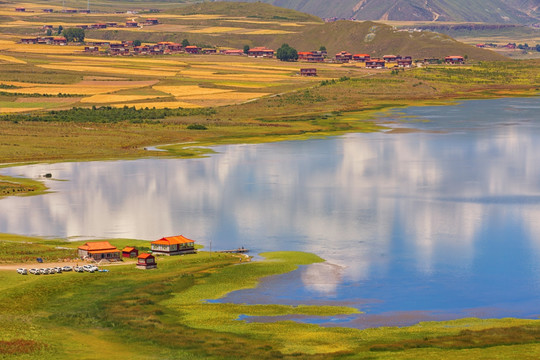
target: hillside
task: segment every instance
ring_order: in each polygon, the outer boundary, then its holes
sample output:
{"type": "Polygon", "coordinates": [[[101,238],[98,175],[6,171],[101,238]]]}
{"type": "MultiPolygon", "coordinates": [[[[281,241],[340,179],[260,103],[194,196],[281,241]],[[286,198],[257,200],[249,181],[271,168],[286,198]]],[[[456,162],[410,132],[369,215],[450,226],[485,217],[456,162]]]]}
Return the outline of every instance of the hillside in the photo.
{"type": "MultiPolygon", "coordinates": [[[[332,1],[322,0],[262,0],[275,5],[310,13],[325,18],[335,17],[342,18],[350,18],[354,17],[360,20],[385,20],[408,21],[468,21],[498,23],[532,23],[540,21],[540,5],[537,0],[336,0],[332,1]]],[[[251,2],[256,2],[261,0],[244,0],[251,2]]]]}

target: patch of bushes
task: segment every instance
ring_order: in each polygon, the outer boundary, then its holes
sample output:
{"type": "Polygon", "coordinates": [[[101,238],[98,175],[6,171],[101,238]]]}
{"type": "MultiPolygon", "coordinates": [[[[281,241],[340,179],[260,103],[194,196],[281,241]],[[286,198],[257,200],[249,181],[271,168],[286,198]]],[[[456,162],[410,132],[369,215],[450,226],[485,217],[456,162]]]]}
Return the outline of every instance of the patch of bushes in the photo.
{"type": "Polygon", "coordinates": [[[191,124],[187,126],[188,131],[189,130],[207,130],[207,127],[201,124],[191,124]]]}
{"type": "Polygon", "coordinates": [[[117,108],[106,106],[96,108],[95,106],[91,108],[73,108],[69,110],[51,111],[44,114],[29,115],[13,114],[0,116],[0,121],[10,121],[14,122],[21,121],[71,122],[117,123],[123,121],[139,122],[143,121],[163,119],[168,117],[181,116],[185,116],[204,115],[208,116],[217,113],[213,108],[206,108],[186,109],[182,108],[172,109],[167,108],[161,109],[152,108],[138,109],[126,106],[122,108],[117,108]]]}

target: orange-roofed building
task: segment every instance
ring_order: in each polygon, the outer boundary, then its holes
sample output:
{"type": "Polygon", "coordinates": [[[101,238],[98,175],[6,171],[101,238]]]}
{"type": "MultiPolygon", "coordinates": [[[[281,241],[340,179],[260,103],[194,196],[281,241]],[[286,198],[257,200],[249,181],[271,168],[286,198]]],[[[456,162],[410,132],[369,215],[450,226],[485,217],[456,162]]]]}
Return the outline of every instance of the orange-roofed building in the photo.
{"type": "Polygon", "coordinates": [[[151,247],[152,253],[156,254],[171,255],[177,255],[184,254],[195,253],[195,241],[187,238],[181,235],[177,236],[165,237],[155,241],[151,242],[151,247]]]}
{"type": "Polygon", "coordinates": [[[119,260],[122,252],[112,245],[107,241],[102,241],[98,242],[88,242],[83,245],[78,247],[78,255],[82,258],[92,258],[97,261],[104,259],[111,260],[119,260]]]}
{"type": "Polygon", "coordinates": [[[136,267],[142,269],[150,269],[157,268],[157,264],[155,258],[152,254],[144,253],[137,257],[137,262],[136,267]]]}
{"type": "Polygon", "coordinates": [[[137,257],[138,255],[138,249],[137,249],[134,247],[126,247],[122,249],[122,257],[130,258],[137,257]]]}
{"type": "Polygon", "coordinates": [[[371,58],[370,54],[354,54],[353,56],[353,60],[355,61],[364,62],[371,59],[371,58]]]}

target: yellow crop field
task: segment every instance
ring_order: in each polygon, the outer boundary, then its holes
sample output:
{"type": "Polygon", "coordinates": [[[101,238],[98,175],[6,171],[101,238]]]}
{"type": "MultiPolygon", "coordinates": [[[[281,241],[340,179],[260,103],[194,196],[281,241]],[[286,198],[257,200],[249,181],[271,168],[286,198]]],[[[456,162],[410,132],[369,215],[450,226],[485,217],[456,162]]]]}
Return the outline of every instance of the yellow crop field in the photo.
{"type": "Polygon", "coordinates": [[[292,34],[296,32],[283,30],[265,29],[259,29],[257,30],[247,30],[242,32],[238,32],[241,34],[252,35],[275,35],[288,34],[292,34]]]}
{"type": "Polygon", "coordinates": [[[110,103],[129,102],[141,100],[154,99],[162,96],[159,95],[127,95],[105,94],[98,94],[82,99],[80,103],[110,103]]]}
{"type": "Polygon", "coordinates": [[[41,107],[35,108],[16,108],[0,107],[0,113],[6,114],[9,113],[28,112],[34,111],[42,109],[41,107]]]}
{"type": "Polygon", "coordinates": [[[261,73],[268,74],[281,75],[285,75],[292,70],[288,69],[272,70],[268,69],[248,68],[241,65],[240,63],[235,66],[225,65],[192,65],[191,68],[196,69],[209,69],[219,71],[226,71],[233,72],[231,71],[244,72],[251,72],[260,74],[261,73]]]}
{"type": "Polygon", "coordinates": [[[8,51],[28,53],[47,54],[70,54],[80,52],[84,50],[84,47],[80,46],[68,46],[46,45],[23,44],[19,44],[12,41],[9,43],[0,43],[0,50],[4,50],[8,51]]]}
{"type": "Polygon", "coordinates": [[[223,86],[227,86],[239,88],[262,88],[274,86],[277,84],[273,84],[264,82],[250,82],[252,83],[246,82],[238,82],[225,81],[221,82],[217,82],[215,83],[223,86]]]}
{"type": "Polygon", "coordinates": [[[227,19],[223,21],[239,23],[261,24],[270,24],[282,26],[297,27],[301,27],[305,26],[303,24],[295,23],[291,23],[275,22],[269,21],[247,20],[231,19],[227,19]]]}
{"type": "Polygon", "coordinates": [[[151,82],[135,82],[134,84],[130,84],[130,82],[96,81],[83,81],[76,84],[68,84],[64,85],[56,84],[32,84],[16,82],[2,82],[3,84],[8,85],[20,86],[20,88],[10,89],[2,89],[6,92],[14,93],[35,94],[33,93],[55,95],[60,93],[67,94],[93,95],[102,94],[128,89],[143,87],[153,83],[151,82]]]}
{"type": "Polygon", "coordinates": [[[185,70],[180,72],[180,75],[191,78],[195,78],[211,80],[227,80],[248,81],[252,79],[254,81],[279,81],[289,79],[289,76],[280,75],[276,75],[260,74],[256,75],[238,74],[220,74],[208,71],[190,70],[185,70]]]}
{"type": "Polygon", "coordinates": [[[0,61],[4,61],[14,63],[26,64],[27,62],[23,60],[18,59],[12,56],[4,55],[0,54],[0,61]]]}
{"type": "Polygon", "coordinates": [[[61,70],[65,70],[82,72],[103,73],[111,74],[134,75],[146,76],[159,77],[171,77],[176,75],[176,71],[151,70],[141,69],[126,68],[116,67],[111,67],[83,65],[67,65],[64,63],[52,63],[54,64],[36,65],[43,68],[61,70]]]}
{"type": "Polygon", "coordinates": [[[180,99],[187,101],[196,100],[227,100],[231,103],[235,103],[257,98],[265,96],[270,94],[269,93],[241,92],[229,92],[227,93],[222,93],[199,95],[194,95],[184,96],[180,99]]]}
{"type": "Polygon", "coordinates": [[[185,102],[177,101],[172,101],[170,102],[147,102],[143,103],[131,104],[123,103],[110,105],[116,107],[122,107],[127,106],[131,107],[133,106],[138,109],[149,107],[147,108],[154,108],[158,109],[167,108],[180,108],[178,107],[187,108],[197,108],[202,106],[185,102]]]}
{"type": "Polygon", "coordinates": [[[187,32],[194,33],[208,34],[217,33],[238,32],[245,30],[244,28],[232,27],[219,27],[215,26],[217,27],[209,27],[201,29],[188,30],[187,32]]]}
{"type": "Polygon", "coordinates": [[[176,97],[181,97],[193,95],[193,96],[197,96],[213,94],[232,92],[234,90],[221,89],[203,88],[195,85],[177,86],[161,86],[153,86],[154,89],[160,91],[171,94],[176,97]]]}
{"type": "Polygon", "coordinates": [[[61,55],[57,56],[51,55],[47,58],[54,59],[69,60],[71,61],[84,62],[84,64],[111,63],[124,65],[133,64],[147,64],[170,65],[184,67],[188,65],[186,62],[173,60],[161,59],[146,58],[142,58],[110,57],[102,57],[80,56],[63,56],[61,55]]]}

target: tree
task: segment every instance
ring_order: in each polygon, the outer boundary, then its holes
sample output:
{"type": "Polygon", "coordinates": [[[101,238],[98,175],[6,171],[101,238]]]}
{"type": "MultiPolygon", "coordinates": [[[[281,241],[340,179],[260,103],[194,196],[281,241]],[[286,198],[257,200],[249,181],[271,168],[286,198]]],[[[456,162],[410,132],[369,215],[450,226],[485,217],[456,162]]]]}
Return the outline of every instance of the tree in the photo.
{"type": "Polygon", "coordinates": [[[79,42],[83,42],[85,37],[85,34],[84,29],[78,28],[69,28],[64,30],[62,34],[66,38],[67,42],[73,42],[71,41],[79,42]]]}
{"type": "Polygon", "coordinates": [[[141,40],[134,40],[133,42],[133,46],[141,46],[142,43],[141,40]]]}
{"type": "Polygon", "coordinates": [[[52,36],[52,29],[48,28],[50,29],[47,29],[46,34],[46,36],[52,36]]]}
{"type": "Polygon", "coordinates": [[[327,51],[326,47],[324,46],[320,46],[319,51],[327,51]]]}
{"type": "Polygon", "coordinates": [[[277,51],[276,57],[280,60],[283,61],[295,61],[298,59],[298,55],[297,50],[291,47],[287,44],[285,42],[277,51]]]}
{"type": "Polygon", "coordinates": [[[181,45],[182,43],[182,47],[184,47],[184,48],[190,45],[189,41],[187,39],[183,39],[181,45]]]}
{"type": "Polygon", "coordinates": [[[61,34],[63,30],[63,26],[61,24],[58,28],[58,30],[57,34],[60,35],[61,34]]]}
{"type": "Polygon", "coordinates": [[[248,54],[248,53],[250,49],[249,45],[244,45],[243,50],[244,53],[247,54],[248,54]]]}

